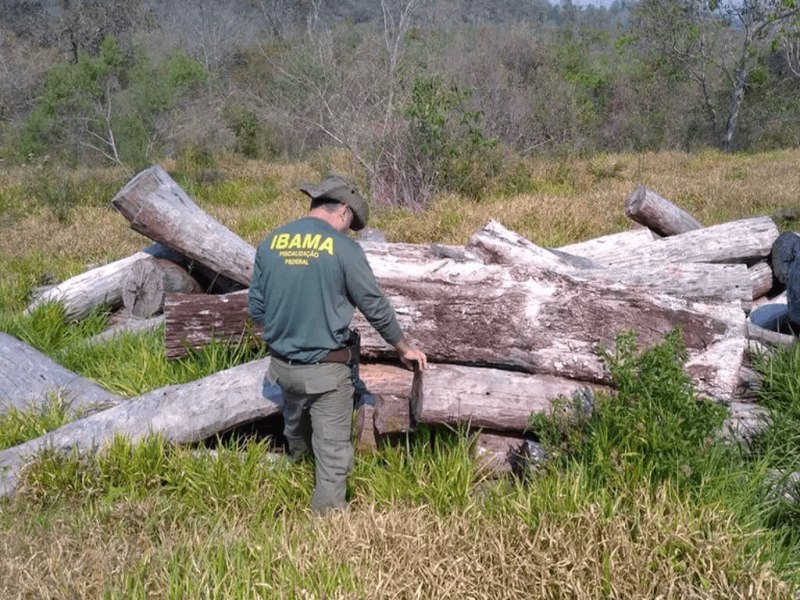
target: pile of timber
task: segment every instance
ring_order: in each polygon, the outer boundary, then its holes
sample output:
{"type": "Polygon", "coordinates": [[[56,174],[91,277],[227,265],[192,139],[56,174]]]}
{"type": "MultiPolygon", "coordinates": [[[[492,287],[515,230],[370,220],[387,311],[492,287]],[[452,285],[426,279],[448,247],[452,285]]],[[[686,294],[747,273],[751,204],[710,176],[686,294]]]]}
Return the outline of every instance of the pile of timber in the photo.
{"type": "MultiPolygon", "coordinates": [[[[752,372],[745,366],[745,351],[750,343],[791,343],[793,336],[767,331],[748,322],[747,313],[787,287],[794,261],[779,261],[784,272],[776,276],[775,244],[785,240],[770,217],[757,217],[704,227],[690,215],[648,188],[638,187],[626,201],[626,214],[640,227],[555,249],[541,247],[492,220],[461,246],[362,242],[362,247],[405,332],[428,356],[432,368],[418,374],[397,365],[394,352],[357,312],[353,325],[362,331],[362,377],[374,400],[358,406],[359,448],[372,448],[380,439],[407,432],[420,423],[474,428],[480,431],[476,446],[489,468],[508,469],[515,460],[535,452],[524,436],[531,413],[550,411],[554,397],[591,398],[594,391],[611,389],[611,379],[596,351],[612,347],[619,332],[633,330],[644,348],[657,343],[677,325],[682,331],[688,357],[684,368],[700,393],[730,407],[729,431],[742,437],[753,433],[764,419],[758,407],[741,395],[752,383],[752,372]]],[[[47,291],[28,310],[47,300],[62,301],[69,316],[78,319],[100,305],[119,307],[125,318],[164,324],[166,354],[173,359],[214,340],[235,343],[257,338],[258,331],[247,315],[247,290],[256,249],[206,213],[157,165],[135,176],[111,202],[136,230],[156,243],[130,257],[81,274],[47,291]]],[[[154,432],[178,443],[198,442],[235,427],[279,413],[280,407],[265,399],[260,386],[269,359],[261,359],[183,386],[170,386],[121,403],[0,454],[0,469],[6,472],[0,490],[12,491],[18,469],[42,448],[89,450],[103,446],[117,433],[136,439],[154,432]]]]}

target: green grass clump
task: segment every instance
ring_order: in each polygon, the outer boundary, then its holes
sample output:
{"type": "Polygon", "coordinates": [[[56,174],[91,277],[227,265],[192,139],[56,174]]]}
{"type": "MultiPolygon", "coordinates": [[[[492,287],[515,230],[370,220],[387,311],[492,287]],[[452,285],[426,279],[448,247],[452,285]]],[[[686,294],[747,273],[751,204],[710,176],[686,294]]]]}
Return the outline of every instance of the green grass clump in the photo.
{"type": "Polygon", "coordinates": [[[715,442],[715,433],[721,426],[727,413],[723,406],[697,397],[689,378],[683,370],[684,352],[680,331],[674,330],[659,344],[643,352],[638,351],[635,334],[629,333],[618,336],[615,353],[602,353],[614,382],[615,394],[596,393],[592,415],[587,413],[580,400],[562,399],[551,414],[539,414],[532,417],[531,428],[553,455],[562,460],[577,462],[590,473],[590,477],[599,486],[629,487],[644,478],[657,485],[668,479],[677,482],[699,484],[713,467],[713,462],[724,447],[715,442]]]}
{"type": "Polygon", "coordinates": [[[0,450],[12,447],[31,439],[39,437],[50,431],[58,428],[72,420],[69,409],[69,403],[57,395],[53,395],[43,405],[24,410],[12,408],[0,413],[0,450]]]}

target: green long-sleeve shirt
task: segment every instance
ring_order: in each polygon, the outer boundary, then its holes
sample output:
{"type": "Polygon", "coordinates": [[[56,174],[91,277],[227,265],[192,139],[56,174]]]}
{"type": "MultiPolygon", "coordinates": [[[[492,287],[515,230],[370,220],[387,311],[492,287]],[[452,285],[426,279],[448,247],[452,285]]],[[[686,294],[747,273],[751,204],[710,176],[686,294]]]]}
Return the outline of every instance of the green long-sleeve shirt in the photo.
{"type": "Polygon", "coordinates": [[[381,291],[360,245],[322,220],[314,217],[304,217],[276,229],[258,246],[248,297],[248,306],[251,318],[264,325],[264,339],[273,351],[290,359],[308,363],[316,362],[329,351],[345,346],[349,337],[348,329],[356,306],[387,342],[393,345],[403,337],[393,309],[381,291]]]}

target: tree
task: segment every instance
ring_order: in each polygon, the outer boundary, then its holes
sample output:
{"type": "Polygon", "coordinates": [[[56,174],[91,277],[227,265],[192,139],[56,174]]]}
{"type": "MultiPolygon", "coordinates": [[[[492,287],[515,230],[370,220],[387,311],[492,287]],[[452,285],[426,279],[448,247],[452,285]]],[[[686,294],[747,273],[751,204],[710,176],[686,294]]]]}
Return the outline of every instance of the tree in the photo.
{"type": "Polygon", "coordinates": [[[633,33],[644,46],[654,52],[654,59],[661,68],[681,74],[696,84],[709,127],[723,149],[729,152],[735,148],[737,128],[741,107],[746,95],[748,75],[758,59],[759,52],[797,18],[800,10],[797,0],[645,0],[636,7],[632,24],[633,33]]]}

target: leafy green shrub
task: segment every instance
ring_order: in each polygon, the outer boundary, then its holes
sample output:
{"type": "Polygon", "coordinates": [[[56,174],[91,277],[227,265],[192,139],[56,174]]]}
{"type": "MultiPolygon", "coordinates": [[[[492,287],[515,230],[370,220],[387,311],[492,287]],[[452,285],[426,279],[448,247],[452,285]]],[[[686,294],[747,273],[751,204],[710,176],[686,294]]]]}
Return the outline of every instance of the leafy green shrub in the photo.
{"type": "Polygon", "coordinates": [[[680,332],[674,329],[660,344],[639,353],[634,333],[618,335],[615,354],[604,352],[602,356],[610,371],[616,392],[612,394],[596,394],[593,413],[584,419],[570,416],[584,414],[573,400],[562,399],[551,415],[534,415],[531,420],[531,428],[553,455],[568,463],[574,462],[588,470],[597,485],[627,485],[644,477],[655,484],[666,480],[700,482],[708,473],[712,455],[722,447],[716,443],[715,433],[721,425],[727,412],[724,407],[697,397],[690,380],[683,370],[684,350],[680,332]]]}

